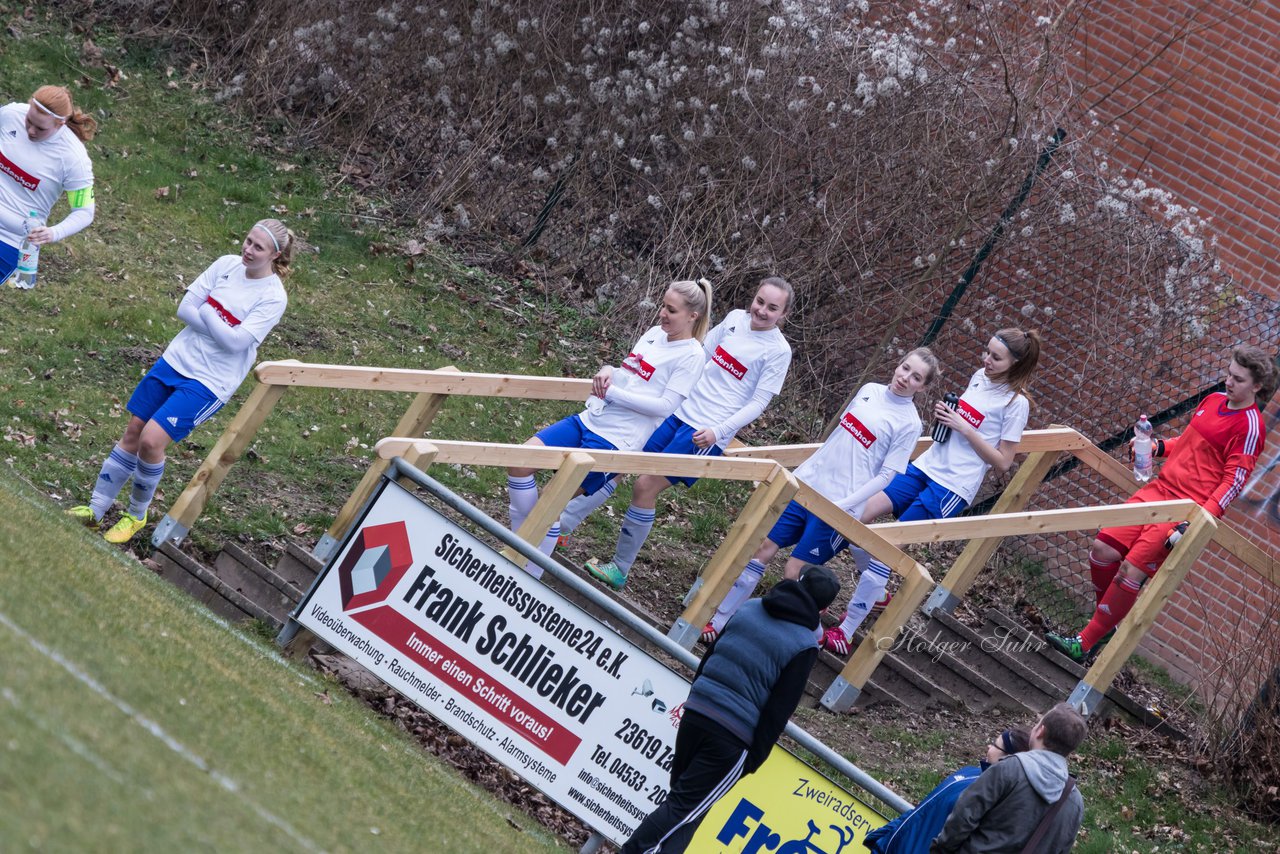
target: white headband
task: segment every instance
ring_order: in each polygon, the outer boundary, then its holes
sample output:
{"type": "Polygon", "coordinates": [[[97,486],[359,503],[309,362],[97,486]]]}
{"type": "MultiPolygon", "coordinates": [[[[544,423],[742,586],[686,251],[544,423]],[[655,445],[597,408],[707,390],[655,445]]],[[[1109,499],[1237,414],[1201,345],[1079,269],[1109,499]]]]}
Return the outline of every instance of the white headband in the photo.
{"type": "Polygon", "coordinates": [[[59,115],[51,110],[33,97],[29,102],[47,114],[65,122],[70,118],[59,115]]]}
{"type": "Polygon", "coordinates": [[[261,222],[255,224],[254,228],[258,228],[264,231],[270,237],[277,252],[281,251],[281,247],[275,235],[261,222]]]}

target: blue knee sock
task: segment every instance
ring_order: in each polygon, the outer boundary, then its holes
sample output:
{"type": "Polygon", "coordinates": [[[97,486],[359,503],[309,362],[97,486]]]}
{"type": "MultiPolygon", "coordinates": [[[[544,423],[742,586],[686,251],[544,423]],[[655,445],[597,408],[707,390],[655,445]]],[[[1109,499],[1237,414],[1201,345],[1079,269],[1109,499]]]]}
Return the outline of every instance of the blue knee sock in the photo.
{"type": "Polygon", "coordinates": [[[133,518],[144,519],[157,487],[165,468],[166,460],[163,459],[157,463],[149,463],[139,459],[136,471],[133,476],[133,485],[128,512],[133,518]]]}
{"type": "Polygon", "coordinates": [[[138,456],[124,450],[118,443],[103,463],[97,480],[95,484],[89,505],[96,520],[100,520],[125,484],[134,473],[138,465],[138,456]]]}
{"type": "Polygon", "coordinates": [[[639,508],[632,504],[626,512],[613,559],[613,561],[625,575],[634,563],[639,551],[653,528],[656,514],[654,509],[639,508]]]}

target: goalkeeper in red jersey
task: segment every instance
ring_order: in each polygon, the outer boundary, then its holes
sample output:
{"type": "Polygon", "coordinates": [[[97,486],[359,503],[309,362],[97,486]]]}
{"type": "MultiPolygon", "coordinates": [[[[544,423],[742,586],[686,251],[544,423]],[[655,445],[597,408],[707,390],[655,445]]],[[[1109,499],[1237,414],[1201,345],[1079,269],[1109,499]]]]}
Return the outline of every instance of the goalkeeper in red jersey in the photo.
{"type": "MultiPolygon", "coordinates": [[[[1269,400],[1277,385],[1277,369],[1273,360],[1259,346],[1237,345],[1226,372],[1225,391],[1212,393],[1201,402],[1181,436],[1156,441],[1153,455],[1166,459],[1157,478],[1138,490],[1127,503],[1193,499],[1216,518],[1222,516],[1230,502],[1240,495],[1263,450],[1266,432],[1260,407],[1269,400]]],[[[1104,644],[1133,606],[1145,580],[1157,572],[1170,551],[1169,539],[1177,522],[1101,529],[1092,545],[1088,558],[1097,604],[1091,620],[1077,637],[1046,633],[1049,645],[1081,664],[1104,644]]]]}

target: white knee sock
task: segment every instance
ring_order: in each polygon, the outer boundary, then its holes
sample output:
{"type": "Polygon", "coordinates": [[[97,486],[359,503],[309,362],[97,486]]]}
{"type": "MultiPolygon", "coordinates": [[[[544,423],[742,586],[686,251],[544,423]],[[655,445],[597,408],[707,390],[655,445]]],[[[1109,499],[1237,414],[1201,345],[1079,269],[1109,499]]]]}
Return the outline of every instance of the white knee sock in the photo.
{"type": "Polygon", "coordinates": [[[856,630],[866,618],[871,608],[883,595],[886,589],[890,571],[886,565],[872,557],[861,573],[847,612],[840,626],[847,640],[851,640],[856,630]]]}
{"type": "Polygon", "coordinates": [[[725,624],[741,605],[749,599],[763,576],[765,569],[764,564],[752,558],[747,564],[722,602],[717,608],[711,620],[712,626],[718,631],[722,630],[725,624]]]}
{"type": "Polygon", "coordinates": [[[559,523],[553,523],[543,540],[539,545],[539,550],[544,554],[548,556],[552,555],[562,528],[559,523]]]}
{"type": "MultiPolygon", "coordinates": [[[[552,525],[547,534],[539,545],[539,551],[548,556],[550,556],[554,550],[560,531],[560,527],[558,523],[552,525]]],[[[536,563],[530,561],[524,567],[525,571],[536,578],[542,578],[544,571],[542,567],[536,563]]]]}
{"type": "Polygon", "coordinates": [[[508,477],[508,482],[510,521],[510,528],[511,532],[517,532],[537,502],[538,496],[538,491],[533,474],[525,477],[508,477]]]}
{"type": "Polygon", "coordinates": [[[626,512],[612,561],[626,574],[634,563],[639,551],[653,528],[656,514],[654,509],[639,508],[631,504],[626,512]]]}
{"type": "Polygon", "coordinates": [[[560,529],[562,534],[569,534],[584,521],[586,517],[608,501],[613,495],[617,487],[616,479],[608,481],[601,489],[590,495],[582,495],[574,497],[567,505],[560,518],[560,529]]]}

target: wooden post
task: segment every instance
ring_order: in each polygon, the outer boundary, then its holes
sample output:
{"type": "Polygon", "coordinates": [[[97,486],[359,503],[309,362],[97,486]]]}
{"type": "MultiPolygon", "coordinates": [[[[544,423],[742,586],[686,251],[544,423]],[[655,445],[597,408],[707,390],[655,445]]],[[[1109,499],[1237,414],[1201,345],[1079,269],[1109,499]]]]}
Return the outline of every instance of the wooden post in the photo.
{"type": "Polygon", "coordinates": [[[921,605],[932,587],[932,579],[924,568],[917,564],[916,571],[906,574],[901,585],[885,610],[879,617],[855,650],[841,673],[833,682],[822,699],[823,706],[838,713],[848,711],[881,661],[897,640],[904,625],[921,605]]]}
{"type": "MultiPolygon", "coordinates": [[[[334,553],[350,526],[378,485],[390,462],[376,455],[374,460],[327,530],[314,547],[313,552],[319,559],[326,560],[334,553]]],[[[423,392],[417,395],[396,426],[393,435],[419,437],[424,434],[447,399],[449,395],[423,392]]],[[[456,368],[450,366],[440,370],[456,372],[456,368]]]]}
{"type": "Polygon", "coordinates": [[[1275,586],[1280,588],[1280,563],[1274,555],[1258,546],[1226,522],[1219,520],[1214,540],[1248,566],[1257,574],[1275,586]]]}
{"type": "Polygon", "coordinates": [[[728,592],[742,569],[799,488],[799,482],[781,466],[776,466],[769,476],[759,483],[722,542],[701,573],[701,585],[696,589],[685,610],[668,632],[668,636],[687,649],[691,649],[701,633],[701,629],[728,592]]]}
{"type": "MultiPolygon", "coordinates": [[[[422,442],[411,447],[401,456],[404,462],[425,473],[427,469],[435,460],[439,453],[439,449],[435,445],[428,442],[422,442]]],[[[417,483],[407,477],[402,477],[398,480],[399,484],[410,490],[417,488],[417,483]]]]}
{"type": "Polygon", "coordinates": [[[1084,464],[1105,478],[1122,491],[1131,493],[1141,486],[1132,473],[1132,469],[1118,461],[1092,443],[1084,447],[1072,450],[1072,454],[1084,464]]]}
{"type": "Polygon", "coordinates": [[[233,464],[240,458],[256,436],[257,432],[288,387],[257,383],[184,490],[156,529],[152,542],[157,547],[167,541],[179,543],[184,539],[233,464]]]}
{"type": "MultiPolygon", "coordinates": [[[[567,504],[574,496],[595,464],[594,459],[587,453],[579,451],[565,453],[564,461],[543,490],[536,504],[517,532],[518,536],[535,547],[540,545],[551,527],[559,518],[567,504]]],[[[503,551],[503,556],[522,566],[527,559],[509,547],[503,551]]]]}
{"type": "MultiPolygon", "coordinates": [[[[952,611],[974,582],[1004,538],[992,537],[971,540],[935,589],[924,607],[925,614],[930,614],[935,610],[952,611]]],[[[992,509],[992,513],[1018,512],[1024,509],[1060,455],[1060,451],[1043,451],[1031,454],[1023,461],[1015,475],[992,509]]]]}
{"type": "Polygon", "coordinates": [[[1096,710],[1115,677],[1154,623],[1164,606],[1183,580],[1203,550],[1214,537],[1218,522],[1209,514],[1201,509],[1190,518],[1188,529],[1155,575],[1148,582],[1130,612],[1119,624],[1115,637],[1106,646],[1070,695],[1068,701],[1086,716],[1096,710]]]}

